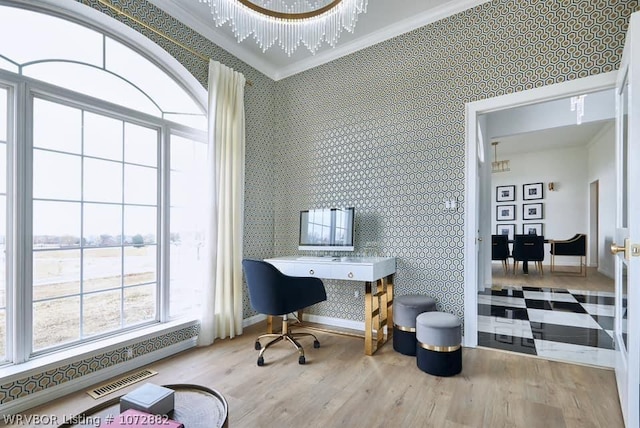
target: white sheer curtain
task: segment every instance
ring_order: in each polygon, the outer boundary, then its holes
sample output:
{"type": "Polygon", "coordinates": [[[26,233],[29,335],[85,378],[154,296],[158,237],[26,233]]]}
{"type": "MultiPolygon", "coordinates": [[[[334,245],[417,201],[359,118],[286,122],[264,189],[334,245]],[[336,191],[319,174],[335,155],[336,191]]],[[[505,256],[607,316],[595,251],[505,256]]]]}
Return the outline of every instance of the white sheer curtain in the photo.
{"type": "Polygon", "coordinates": [[[242,333],[242,261],[244,186],[245,139],[244,93],[245,79],[242,74],[210,59],[209,72],[207,187],[210,198],[206,235],[207,247],[207,265],[203,309],[198,345],[203,346],[211,344],[215,338],[233,337],[242,333]]]}

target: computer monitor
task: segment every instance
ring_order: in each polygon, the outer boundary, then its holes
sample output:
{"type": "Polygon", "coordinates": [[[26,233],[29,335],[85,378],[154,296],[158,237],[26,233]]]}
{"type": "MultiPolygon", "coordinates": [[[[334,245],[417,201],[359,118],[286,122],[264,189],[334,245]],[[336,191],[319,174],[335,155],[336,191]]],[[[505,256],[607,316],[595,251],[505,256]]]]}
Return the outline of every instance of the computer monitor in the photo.
{"type": "Polygon", "coordinates": [[[298,250],[350,251],[354,251],[354,207],[347,208],[325,208],[304,210],[300,212],[299,243],[298,250]]]}

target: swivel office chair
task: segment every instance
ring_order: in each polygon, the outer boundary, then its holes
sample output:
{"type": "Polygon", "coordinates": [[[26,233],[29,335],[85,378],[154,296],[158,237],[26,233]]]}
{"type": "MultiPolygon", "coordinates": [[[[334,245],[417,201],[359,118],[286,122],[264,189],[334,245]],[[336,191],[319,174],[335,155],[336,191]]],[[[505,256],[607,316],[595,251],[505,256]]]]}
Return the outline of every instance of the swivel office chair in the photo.
{"type": "Polygon", "coordinates": [[[272,265],[264,261],[244,259],[242,263],[249,293],[250,304],[257,312],[273,316],[282,316],[282,331],[278,334],[265,334],[258,337],[255,343],[255,349],[260,351],[258,356],[257,365],[264,366],[264,352],[271,346],[280,341],[285,340],[289,342],[299,351],[299,364],[306,364],[304,349],[296,339],[303,336],[314,337],[314,348],[320,348],[320,343],[316,336],[310,333],[293,333],[289,330],[288,321],[288,314],[326,300],[326,292],[322,281],[314,277],[296,277],[285,275],[272,265]],[[272,338],[267,344],[262,347],[260,339],[272,338]]]}

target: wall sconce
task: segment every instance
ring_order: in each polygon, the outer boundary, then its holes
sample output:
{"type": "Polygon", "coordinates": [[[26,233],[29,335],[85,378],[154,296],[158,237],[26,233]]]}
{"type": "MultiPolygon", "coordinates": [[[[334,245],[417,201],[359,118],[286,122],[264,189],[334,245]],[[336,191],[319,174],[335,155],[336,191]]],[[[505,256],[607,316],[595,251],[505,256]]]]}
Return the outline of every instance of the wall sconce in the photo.
{"type": "Polygon", "coordinates": [[[555,183],[553,182],[549,182],[548,185],[548,190],[550,191],[554,191],[555,189],[555,183]]]}

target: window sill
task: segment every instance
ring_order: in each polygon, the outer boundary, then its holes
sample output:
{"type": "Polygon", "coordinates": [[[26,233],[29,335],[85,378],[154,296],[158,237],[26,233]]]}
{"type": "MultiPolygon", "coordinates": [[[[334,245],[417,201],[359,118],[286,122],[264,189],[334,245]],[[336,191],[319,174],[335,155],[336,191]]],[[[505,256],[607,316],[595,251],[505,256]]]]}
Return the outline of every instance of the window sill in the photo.
{"type": "Polygon", "coordinates": [[[145,327],[119,335],[86,344],[76,346],[49,354],[36,357],[24,363],[8,365],[0,369],[0,378],[4,384],[68,364],[100,354],[122,348],[156,336],[198,324],[198,320],[181,318],[177,320],[145,327]]]}

